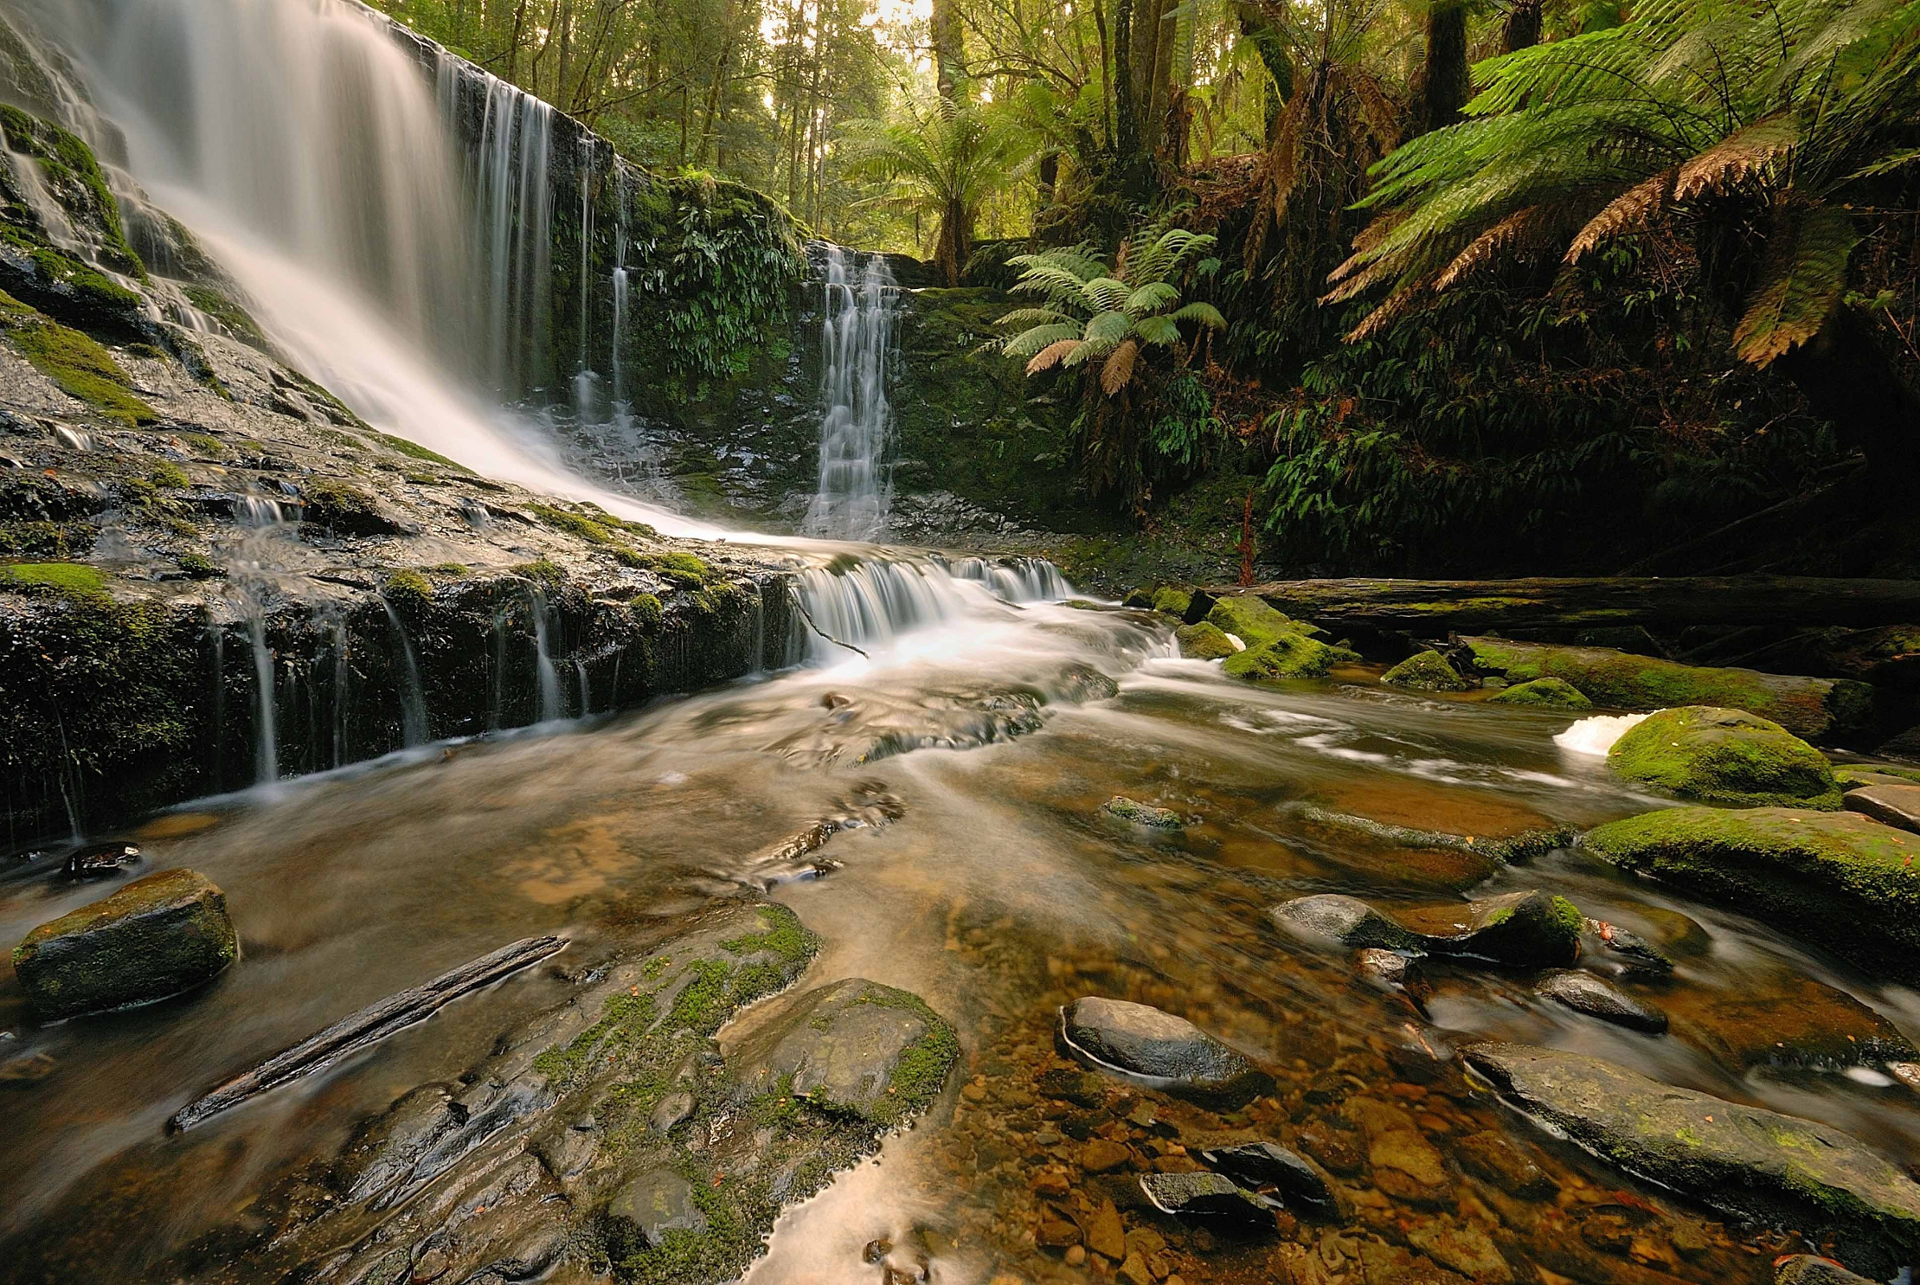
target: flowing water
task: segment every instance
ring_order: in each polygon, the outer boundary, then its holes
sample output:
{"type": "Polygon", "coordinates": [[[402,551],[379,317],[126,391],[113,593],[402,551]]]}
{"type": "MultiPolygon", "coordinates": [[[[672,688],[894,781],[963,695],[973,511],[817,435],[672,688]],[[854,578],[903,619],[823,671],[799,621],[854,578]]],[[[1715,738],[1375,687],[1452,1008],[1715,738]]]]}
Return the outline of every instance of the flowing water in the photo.
{"type": "MultiPolygon", "coordinates": [[[[1186,1281],[1353,1280],[1364,1234],[1405,1241],[1486,1228],[1518,1281],[1760,1283],[1785,1240],[1706,1221],[1502,1113],[1487,1097],[1422,1070],[1445,1043],[1491,1035],[1598,1054],[1664,1080],[1832,1123],[1906,1164],[1920,1162],[1920,1098],[1846,1046],[1920,1028],[1920,997],[1867,979],[1733,913],[1686,902],[1566,850],[1515,869],[1451,848],[1411,848],[1324,825],[1307,806],[1467,836],[1590,824],[1654,806],[1606,777],[1599,723],[1386,689],[1368,669],[1275,689],[1230,682],[1213,663],[1177,660],[1164,619],[1082,602],[1050,564],[851,550],[795,575],[802,627],[788,669],[633,713],[576,721],[535,600],[540,729],[409,749],[375,762],[283,781],[272,729],[282,699],[264,620],[281,512],[248,496],[237,598],[258,680],[256,788],[163,813],[131,831],[151,869],[190,865],[226,890],[244,958],[201,992],[138,1010],[36,1027],[14,986],[0,987],[0,1098],[8,1144],[0,1175],[0,1280],[134,1282],[211,1232],[249,1226],[256,1200],[284,1175],[336,1152],[357,1123],[421,1082],[452,1079],[560,991],[549,971],[531,968],[332,1068],[177,1137],[162,1122],[197,1093],[356,1009],[518,938],[551,932],[590,941],[745,896],[785,901],[826,941],[807,983],[860,975],[918,992],[960,1030],[963,1060],[929,1119],[782,1221],[754,1281],[790,1285],[883,1279],[872,1241],[946,1285],[1101,1278],[1032,1239],[1047,1200],[1121,1188],[1081,1166],[1088,1139],[1120,1140],[1158,1165],[1212,1129],[1254,1130],[1337,1158],[1358,1123],[1388,1118],[1448,1163],[1444,1201],[1415,1200],[1363,1157],[1343,1169],[1354,1207],[1291,1238],[1320,1275],[1301,1278],[1270,1244],[1223,1243],[1161,1222],[1186,1281]],[[1282,898],[1332,890],[1447,919],[1467,893],[1546,888],[1661,945],[1679,961],[1669,981],[1621,981],[1673,1016],[1669,1035],[1640,1035],[1553,1007],[1520,975],[1435,966],[1425,1010],[1357,982],[1347,958],[1273,933],[1264,912],[1282,898]],[[1080,1100],[1048,1088],[1056,1007],[1083,993],[1153,1002],[1229,1040],[1275,1072],[1277,1091],[1230,1118],[1143,1094],[1080,1100]],[[858,800],[886,799],[889,824],[854,827],[802,862],[788,841],[858,800]],[[1541,1172],[1521,1192],[1469,1174],[1469,1141],[1488,1137],[1541,1172]],[[1098,810],[1114,794],[1179,811],[1187,828],[1157,834],[1109,823],[1098,810]]],[[[541,383],[554,194],[545,189],[552,111],[502,85],[488,88],[479,153],[455,154],[434,84],[369,15],[332,0],[10,0],[65,37],[100,108],[124,134],[131,171],[241,278],[277,340],[370,418],[488,472],[601,502],[673,530],[690,525],[588,486],[491,400],[541,383]]],[[[814,529],[864,539],[884,532],[890,284],[883,261],[828,252],[825,405],[814,529]]],[[[0,877],[0,942],[99,897],[101,888],[13,871],[0,877]]],[[[615,254],[616,329],[626,323],[624,252],[615,254]]],[[[408,742],[424,739],[428,710],[408,708],[408,742]]],[[[612,403],[630,395],[615,359],[612,403]]]]}

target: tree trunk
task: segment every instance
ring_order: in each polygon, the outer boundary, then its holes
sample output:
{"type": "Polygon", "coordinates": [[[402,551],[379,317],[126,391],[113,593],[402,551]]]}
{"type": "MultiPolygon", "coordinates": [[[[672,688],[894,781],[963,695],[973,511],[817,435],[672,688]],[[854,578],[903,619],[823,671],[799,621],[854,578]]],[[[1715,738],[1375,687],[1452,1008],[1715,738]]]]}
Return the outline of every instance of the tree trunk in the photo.
{"type": "Polygon", "coordinates": [[[1503,25],[1502,42],[1502,53],[1508,53],[1537,44],[1540,40],[1542,27],[1542,0],[1512,0],[1503,25]]]}
{"type": "Polygon", "coordinates": [[[1865,314],[1858,308],[1842,305],[1814,338],[1777,359],[1773,365],[1805,396],[1814,415],[1831,421],[1840,444],[1859,451],[1869,461],[1871,484],[1891,501],[1910,503],[1908,492],[1920,470],[1920,393],[1911,387],[1877,344],[1865,314]]]}
{"type": "Polygon", "coordinates": [[[1273,125],[1286,101],[1292,97],[1294,90],[1294,67],[1284,39],[1258,4],[1247,0],[1239,0],[1235,7],[1242,36],[1252,42],[1272,82],[1272,92],[1266,95],[1265,122],[1270,140],[1273,125]]]}
{"type": "Polygon", "coordinates": [[[964,31],[957,0],[932,0],[930,22],[931,50],[935,66],[938,91],[942,100],[951,105],[963,90],[967,73],[964,46],[964,31]]]}
{"type": "Polygon", "coordinates": [[[1421,128],[1423,132],[1443,128],[1458,122],[1461,108],[1468,98],[1469,82],[1468,76],[1466,10],[1464,0],[1432,0],[1427,19],[1425,60],[1420,87],[1421,128]]]}
{"type": "Polygon", "coordinates": [[[1133,92],[1132,57],[1132,22],[1135,0],[1117,0],[1115,12],[1113,69],[1110,79],[1115,106],[1116,126],[1115,145],[1119,167],[1123,176],[1134,163],[1140,149],[1140,126],[1133,92]]]}

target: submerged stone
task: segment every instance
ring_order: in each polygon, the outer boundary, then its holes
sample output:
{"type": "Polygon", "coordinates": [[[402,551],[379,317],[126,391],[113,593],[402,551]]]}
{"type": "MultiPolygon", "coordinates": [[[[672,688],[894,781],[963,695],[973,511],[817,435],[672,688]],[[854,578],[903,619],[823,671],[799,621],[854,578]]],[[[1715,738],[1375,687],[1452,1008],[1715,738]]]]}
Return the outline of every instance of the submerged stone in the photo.
{"type": "Polygon", "coordinates": [[[1852,812],[1832,813],[1780,808],[1736,810],[1690,807],[1663,810],[1602,825],[1582,838],[1584,849],[1620,868],[1659,879],[1685,891],[1725,904],[1884,974],[1908,980],[1920,978],[1920,871],[1912,867],[1920,839],[1852,812]]]}
{"type": "Polygon", "coordinates": [[[669,1170],[655,1170],[627,1182],[608,1203],[609,1235],[617,1250],[654,1249],[663,1245],[669,1233],[677,1231],[699,1234],[708,1228],[707,1218],[695,1203],[692,1186],[684,1177],[669,1170]]]}
{"type": "Polygon", "coordinates": [[[1234,1049],[1184,1019],[1147,1005],[1098,997],[1083,997],[1061,1007],[1056,1028],[1056,1043],[1063,1054],[1092,1069],[1116,1075],[1153,1088],[1210,1105],[1239,1106],[1271,1087],[1272,1079],[1234,1049]]]}
{"type": "Polygon", "coordinates": [[[1665,974],[1673,972],[1674,962],[1650,942],[1629,930],[1608,922],[1590,919],[1584,921],[1584,931],[1598,938],[1603,949],[1621,959],[1629,969],[1651,973],[1665,974]]]}
{"type": "Polygon", "coordinates": [[[1142,1175],[1139,1180],[1141,1189],[1153,1207],[1169,1215],[1214,1223],[1244,1232],[1269,1231],[1275,1228],[1272,1206],[1218,1173],[1154,1173],[1142,1175]]]}
{"type": "Polygon", "coordinates": [[[16,975],[37,1013],[48,1019],[60,1018],[154,1002],[206,983],[232,963],[239,951],[224,893],[202,875],[187,869],[173,869],[142,878],[103,899],[34,929],[12,953],[16,975]]]}
{"type": "Polygon", "coordinates": [[[1382,674],[1381,682],[1388,685],[1426,691],[1457,692],[1465,691],[1477,685],[1475,681],[1461,676],[1440,652],[1431,649],[1413,655],[1382,674]]]}
{"type": "Polygon", "coordinates": [[[1275,1188],[1286,1203],[1303,1203],[1316,1209],[1328,1209],[1334,1205],[1333,1195],[1324,1178],[1312,1164],[1291,1150],[1270,1142],[1251,1142],[1199,1150],[1198,1157],[1203,1164],[1244,1186],[1252,1188],[1275,1188]]]}
{"type": "Polygon", "coordinates": [[[1353,948],[1377,948],[1393,951],[1421,951],[1425,945],[1421,935],[1409,930],[1360,899],[1340,894],[1321,894],[1294,899],[1274,907],[1268,913],[1275,925],[1285,931],[1353,948]]]}
{"type": "Polygon", "coordinates": [[[1566,1007],[1621,1026],[1652,1033],[1664,1032],[1668,1026],[1668,1017],[1657,1008],[1640,1002],[1617,987],[1590,973],[1578,970],[1560,970],[1548,974],[1535,985],[1536,993],[1566,1007]]]}
{"type": "Polygon", "coordinates": [[[1885,824],[1920,834],[1920,785],[1892,785],[1880,784],[1849,790],[1844,797],[1844,810],[1858,813],[1885,824]]]}
{"type": "Polygon", "coordinates": [[[1829,1259],[1804,1254],[1784,1257],[1775,1264],[1774,1285],[1874,1285],[1874,1283],[1829,1259]]]}
{"type": "Polygon", "coordinates": [[[1115,820],[1156,830],[1175,831],[1183,829],[1185,824],[1179,813],[1171,809],[1148,805],[1117,794],[1101,805],[1100,813],[1115,820]]]}
{"type": "Polygon", "coordinates": [[[1656,712],[1626,732],[1607,752],[1608,768],[1616,774],[1687,799],[1739,806],[1803,806],[1826,810],[1838,810],[1842,797],[1824,755],[1774,722],[1739,710],[1692,706],[1656,712]]]}
{"type": "Polygon", "coordinates": [[[1418,828],[1385,822],[1366,817],[1335,812],[1309,805],[1301,809],[1301,815],[1317,824],[1345,830],[1409,848],[1449,849],[1477,854],[1493,862],[1523,863],[1571,844],[1574,838],[1573,830],[1561,827],[1536,828],[1498,836],[1474,836],[1418,828]]]}
{"type": "Polygon", "coordinates": [[[1544,677],[1539,679],[1513,684],[1488,699],[1492,703],[1585,711],[1593,708],[1593,702],[1570,683],[1556,677],[1544,677]]]}
{"type": "Polygon", "coordinates": [[[1856,1140],[1827,1126],[1660,1083],[1596,1058],[1521,1045],[1493,1043],[1470,1046],[1462,1052],[1469,1064],[1518,1108],[1624,1170],[1738,1216],[1766,1222],[1782,1220],[1811,1237],[1832,1235],[1850,1260],[1887,1277],[1920,1246],[1920,1185],[1856,1140]]]}
{"type": "Polygon", "coordinates": [[[142,859],[141,849],[133,844],[113,843],[94,845],[76,850],[66,858],[62,874],[72,880],[117,877],[130,867],[137,865],[142,859]]]}

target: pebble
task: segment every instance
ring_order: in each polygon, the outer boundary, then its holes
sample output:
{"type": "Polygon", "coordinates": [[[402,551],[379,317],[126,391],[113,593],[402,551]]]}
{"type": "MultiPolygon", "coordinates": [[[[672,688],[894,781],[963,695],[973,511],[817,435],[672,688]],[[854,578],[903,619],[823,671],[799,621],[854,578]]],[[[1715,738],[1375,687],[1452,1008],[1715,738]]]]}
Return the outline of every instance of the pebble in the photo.
{"type": "Polygon", "coordinates": [[[1125,1165],[1131,1158],[1131,1152],[1127,1147],[1119,1143],[1102,1139],[1095,1139],[1088,1142],[1081,1152],[1080,1161],[1081,1167],[1090,1173],[1103,1173],[1125,1165]]]}

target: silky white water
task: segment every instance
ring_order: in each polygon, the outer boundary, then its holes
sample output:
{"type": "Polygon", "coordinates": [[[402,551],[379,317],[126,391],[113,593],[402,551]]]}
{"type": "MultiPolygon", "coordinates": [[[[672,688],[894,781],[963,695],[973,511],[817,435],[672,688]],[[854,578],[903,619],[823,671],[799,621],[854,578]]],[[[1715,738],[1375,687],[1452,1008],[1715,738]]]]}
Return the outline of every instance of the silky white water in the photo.
{"type": "Polygon", "coordinates": [[[891,344],[896,288],[890,269],[879,255],[868,256],[862,268],[848,252],[837,246],[826,247],[825,302],[822,340],[825,368],[817,490],[806,516],[805,531],[818,536],[871,540],[885,535],[890,494],[882,468],[892,420],[885,388],[887,361],[891,344]]]}

